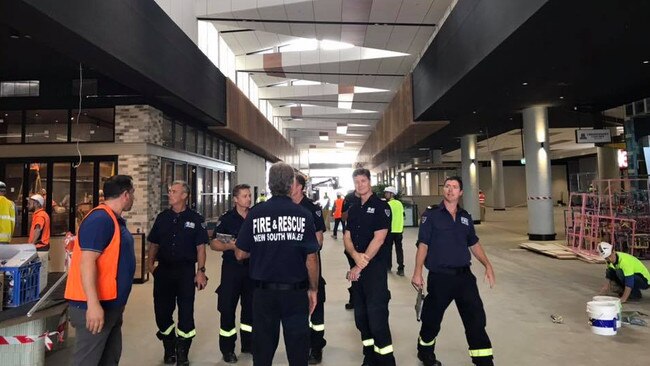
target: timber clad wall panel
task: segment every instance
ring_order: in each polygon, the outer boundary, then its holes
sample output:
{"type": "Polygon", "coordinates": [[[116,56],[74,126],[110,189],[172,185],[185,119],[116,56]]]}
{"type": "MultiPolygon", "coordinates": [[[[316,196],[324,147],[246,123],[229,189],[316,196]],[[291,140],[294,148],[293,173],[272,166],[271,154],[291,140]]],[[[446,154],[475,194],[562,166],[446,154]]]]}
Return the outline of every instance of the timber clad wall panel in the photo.
{"type": "Polygon", "coordinates": [[[397,154],[408,149],[433,133],[447,125],[448,121],[414,122],[413,117],[412,78],[408,76],[384,112],[383,116],[360,151],[358,158],[359,162],[373,166],[379,165],[397,154]]]}
{"type": "Polygon", "coordinates": [[[217,127],[211,128],[228,138],[242,147],[255,153],[271,161],[283,160],[289,164],[297,163],[297,159],[298,153],[284,137],[251,102],[231,80],[227,80],[226,94],[227,104],[227,122],[225,127],[217,127]]]}

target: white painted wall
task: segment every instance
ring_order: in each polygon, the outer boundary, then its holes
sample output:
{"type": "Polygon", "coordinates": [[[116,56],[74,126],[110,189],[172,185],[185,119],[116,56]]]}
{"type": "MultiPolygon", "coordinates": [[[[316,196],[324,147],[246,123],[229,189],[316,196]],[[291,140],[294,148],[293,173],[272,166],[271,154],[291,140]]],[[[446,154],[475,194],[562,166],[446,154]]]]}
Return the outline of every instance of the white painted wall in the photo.
{"type": "Polygon", "coordinates": [[[266,179],[266,163],[265,159],[243,149],[237,149],[237,180],[238,184],[247,184],[251,186],[251,193],[254,194],[254,187],[258,186],[258,193],[264,191],[268,191],[266,179]]]}
{"type": "MultiPolygon", "coordinates": [[[[524,166],[504,166],[504,177],[505,201],[506,207],[521,206],[525,206],[527,201],[527,197],[525,175],[525,170],[524,166]]],[[[564,165],[552,165],[552,193],[554,205],[562,197],[566,203],[568,200],[566,169],[564,165]]],[[[486,206],[492,206],[492,197],[491,193],[492,187],[490,167],[480,167],[479,180],[480,188],[486,195],[486,206]]]]}
{"type": "Polygon", "coordinates": [[[198,44],[198,26],[194,2],[190,0],[154,0],[165,12],[186,34],[195,44],[198,44]]]}

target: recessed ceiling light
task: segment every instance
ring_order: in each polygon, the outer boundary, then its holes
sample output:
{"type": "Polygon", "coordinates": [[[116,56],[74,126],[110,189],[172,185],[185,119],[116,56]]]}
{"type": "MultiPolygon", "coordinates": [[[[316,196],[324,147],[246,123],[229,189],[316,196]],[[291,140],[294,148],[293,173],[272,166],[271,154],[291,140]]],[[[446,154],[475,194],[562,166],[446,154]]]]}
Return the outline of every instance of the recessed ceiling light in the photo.
{"type": "Polygon", "coordinates": [[[329,136],[328,132],[320,132],[319,135],[319,139],[322,141],[327,141],[329,140],[329,136]]]}
{"type": "Polygon", "coordinates": [[[337,141],[336,143],[336,147],[339,148],[344,148],[344,143],[345,145],[344,141],[337,141]]]}
{"type": "Polygon", "coordinates": [[[345,123],[337,123],[336,132],[340,135],[344,135],[347,133],[348,125],[345,123]]]}
{"type": "Polygon", "coordinates": [[[523,86],[527,86],[528,84],[528,82],[523,82],[522,84],[523,86]]]}
{"type": "Polygon", "coordinates": [[[430,149],[426,147],[422,147],[418,149],[421,151],[427,151],[430,149]]]}
{"type": "Polygon", "coordinates": [[[476,111],[471,112],[474,114],[475,114],[478,112],[476,111]]]}
{"type": "Polygon", "coordinates": [[[645,60],[644,59],[643,64],[649,64],[650,62],[650,60],[645,60]]]}
{"type": "Polygon", "coordinates": [[[564,96],[561,96],[558,98],[563,99],[564,99],[564,96]]]}

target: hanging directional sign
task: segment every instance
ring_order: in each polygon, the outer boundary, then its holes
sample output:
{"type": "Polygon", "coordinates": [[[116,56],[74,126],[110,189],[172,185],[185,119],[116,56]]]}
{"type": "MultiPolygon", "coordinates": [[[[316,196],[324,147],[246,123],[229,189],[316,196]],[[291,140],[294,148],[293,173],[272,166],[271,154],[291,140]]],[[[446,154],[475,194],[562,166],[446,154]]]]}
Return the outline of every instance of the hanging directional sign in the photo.
{"type": "Polygon", "coordinates": [[[575,132],[576,143],[611,143],[611,131],[608,129],[577,129],[575,132]]]}

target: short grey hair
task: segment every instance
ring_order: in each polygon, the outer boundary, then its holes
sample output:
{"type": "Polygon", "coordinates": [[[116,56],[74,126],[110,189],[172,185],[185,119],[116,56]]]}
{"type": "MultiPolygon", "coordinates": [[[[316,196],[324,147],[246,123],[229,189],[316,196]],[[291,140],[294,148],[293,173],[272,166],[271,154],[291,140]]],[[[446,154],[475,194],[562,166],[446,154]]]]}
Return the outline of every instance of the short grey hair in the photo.
{"type": "Polygon", "coordinates": [[[176,185],[182,185],[184,193],[185,192],[188,196],[190,193],[190,188],[187,182],[182,180],[176,180],[171,183],[170,187],[176,185]]]}
{"type": "Polygon", "coordinates": [[[283,162],[277,162],[270,167],[269,174],[269,178],[268,185],[272,195],[284,196],[288,196],[291,190],[291,187],[294,181],[294,172],[293,168],[289,165],[283,162]]]}

